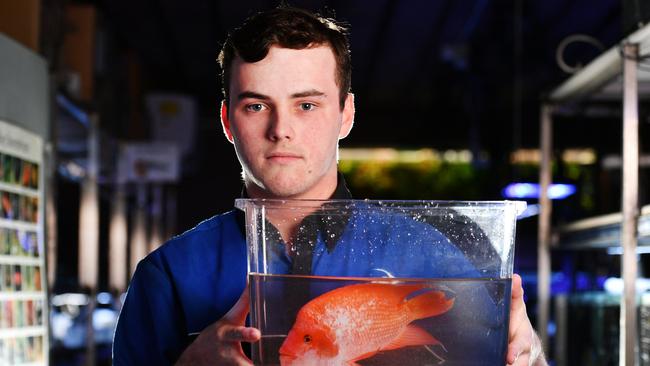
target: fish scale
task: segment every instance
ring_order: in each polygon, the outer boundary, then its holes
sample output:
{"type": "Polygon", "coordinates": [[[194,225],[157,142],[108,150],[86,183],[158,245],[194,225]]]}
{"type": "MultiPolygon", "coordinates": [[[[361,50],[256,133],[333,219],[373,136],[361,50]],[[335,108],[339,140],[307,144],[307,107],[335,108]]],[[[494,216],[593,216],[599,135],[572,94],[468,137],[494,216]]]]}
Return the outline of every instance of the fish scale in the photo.
{"type": "Polygon", "coordinates": [[[384,297],[377,293],[365,291],[355,291],[346,296],[342,293],[338,294],[330,298],[330,302],[321,304],[322,305],[314,308],[318,310],[314,315],[317,317],[322,316],[322,319],[330,325],[335,325],[341,313],[348,315],[356,322],[355,327],[362,327],[368,322],[372,322],[372,325],[379,331],[393,328],[401,324],[407,323],[411,321],[408,312],[405,308],[406,303],[401,296],[384,297]],[[365,316],[367,312],[372,312],[373,316],[371,319],[365,316]]]}
{"type": "Polygon", "coordinates": [[[370,322],[365,326],[351,327],[346,330],[348,330],[346,339],[341,339],[339,343],[344,344],[351,345],[359,350],[369,351],[377,349],[382,345],[395,338],[403,328],[405,323],[403,317],[397,317],[392,314],[378,315],[377,318],[384,320],[379,321],[372,321],[364,320],[360,317],[359,323],[370,322]]]}
{"type": "MultiPolygon", "coordinates": [[[[343,300],[340,306],[326,308],[321,321],[335,329],[343,326],[343,339],[339,338],[339,344],[345,344],[347,348],[352,348],[358,351],[368,352],[379,349],[380,346],[389,342],[399,335],[409,321],[408,313],[404,309],[405,302],[401,296],[383,297],[376,293],[370,293],[372,301],[368,299],[368,293],[363,291],[356,291],[343,298],[349,303],[343,306],[343,300]],[[341,324],[340,313],[346,314],[347,318],[352,320],[352,324],[341,324]],[[370,306],[373,314],[372,318],[368,318],[365,311],[371,301],[375,304],[370,306]]],[[[342,300],[338,297],[331,300],[336,304],[335,300],[342,300]]]]}

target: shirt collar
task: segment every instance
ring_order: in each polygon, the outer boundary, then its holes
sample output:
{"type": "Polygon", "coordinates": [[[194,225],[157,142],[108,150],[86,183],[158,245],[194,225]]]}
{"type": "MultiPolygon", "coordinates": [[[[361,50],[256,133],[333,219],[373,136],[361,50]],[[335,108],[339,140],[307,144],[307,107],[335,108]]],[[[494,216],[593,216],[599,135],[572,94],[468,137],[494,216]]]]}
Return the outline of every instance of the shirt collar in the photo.
{"type": "MultiPolygon", "coordinates": [[[[328,220],[326,215],[320,214],[308,215],[300,224],[297,237],[293,239],[297,254],[293,257],[292,274],[311,274],[311,269],[312,253],[319,234],[327,247],[328,252],[333,251],[338,241],[342,236],[348,223],[350,218],[349,214],[338,215],[336,220],[328,220]]],[[[334,200],[352,199],[352,195],[347,187],[344,177],[339,171],[337,177],[337,186],[330,198],[334,200]]],[[[239,225],[241,232],[245,237],[245,219],[243,211],[238,211],[236,215],[236,219],[239,225]]],[[[280,242],[282,237],[274,226],[270,225],[267,228],[269,237],[280,242]]],[[[242,189],[242,198],[249,198],[245,188],[242,189]]]]}

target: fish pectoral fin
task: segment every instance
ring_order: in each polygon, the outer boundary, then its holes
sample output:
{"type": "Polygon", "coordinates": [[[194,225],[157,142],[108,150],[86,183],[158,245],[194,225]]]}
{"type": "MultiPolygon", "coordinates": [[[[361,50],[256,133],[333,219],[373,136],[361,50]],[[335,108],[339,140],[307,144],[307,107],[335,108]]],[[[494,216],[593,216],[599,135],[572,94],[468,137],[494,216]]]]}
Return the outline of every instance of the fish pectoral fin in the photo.
{"type": "Polygon", "coordinates": [[[401,348],[409,346],[430,345],[441,345],[440,341],[439,341],[423,329],[414,325],[408,325],[402,333],[386,346],[381,349],[384,350],[392,350],[401,348]]]}
{"type": "Polygon", "coordinates": [[[426,292],[416,296],[407,301],[406,305],[410,312],[410,318],[413,320],[418,319],[422,319],[443,314],[452,308],[454,304],[454,299],[447,299],[445,293],[441,291],[432,291],[430,292],[426,292]]]}

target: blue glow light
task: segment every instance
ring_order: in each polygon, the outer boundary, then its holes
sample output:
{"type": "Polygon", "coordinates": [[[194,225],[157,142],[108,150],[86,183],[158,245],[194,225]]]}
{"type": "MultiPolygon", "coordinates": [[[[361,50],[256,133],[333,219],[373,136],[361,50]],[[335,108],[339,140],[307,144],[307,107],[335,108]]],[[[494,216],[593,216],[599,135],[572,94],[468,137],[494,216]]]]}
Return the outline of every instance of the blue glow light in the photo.
{"type": "MultiPolygon", "coordinates": [[[[607,250],[607,254],[610,255],[622,255],[623,253],[623,248],[620,246],[616,246],[614,247],[608,247],[607,250]]],[[[636,249],[636,254],[650,254],[650,247],[644,246],[638,246],[636,249]]]]}
{"type": "MultiPolygon", "coordinates": [[[[623,279],[614,277],[609,277],[604,282],[604,290],[609,293],[620,295],[623,293],[624,287],[624,283],[623,279]]],[[[637,278],[635,284],[636,289],[635,289],[637,293],[643,293],[650,290],[650,279],[646,278],[637,278]]]]}
{"type": "Polygon", "coordinates": [[[67,111],[71,115],[79,122],[87,128],[89,124],[89,117],[87,113],[81,108],[77,106],[71,101],[62,94],[56,94],[56,100],[59,106],[67,111]]]}
{"type": "MultiPolygon", "coordinates": [[[[539,198],[540,188],[538,183],[512,183],[503,188],[502,195],[506,198],[522,199],[525,198],[539,198]]],[[[548,195],[550,199],[555,200],[563,199],[575,193],[576,189],[575,185],[567,184],[551,184],[548,190],[548,195]]]]}
{"type": "Polygon", "coordinates": [[[576,186],[569,184],[551,184],[548,190],[548,194],[550,199],[563,199],[574,194],[576,191],[576,186]]]}
{"type": "Polygon", "coordinates": [[[101,292],[97,294],[97,301],[99,304],[108,305],[111,303],[112,297],[110,293],[106,292],[101,292]]]}

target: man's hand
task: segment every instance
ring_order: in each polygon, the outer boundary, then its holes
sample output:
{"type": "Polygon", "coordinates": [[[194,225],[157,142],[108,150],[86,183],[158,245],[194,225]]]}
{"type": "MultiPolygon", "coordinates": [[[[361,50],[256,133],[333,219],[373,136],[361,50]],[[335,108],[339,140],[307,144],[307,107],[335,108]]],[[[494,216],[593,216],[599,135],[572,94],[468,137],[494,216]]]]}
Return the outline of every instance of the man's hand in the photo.
{"type": "Polygon", "coordinates": [[[523,290],[521,276],[514,274],[512,280],[512,287],[510,317],[509,330],[509,341],[507,357],[507,364],[517,366],[547,366],[542,350],[541,342],[533,329],[526,312],[526,307],[523,298],[524,291],[523,290]]]}
{"type": "Polygon", "coordinates": [[[176,364],[177,366],[192,365],[222,365],[235,366],[252,365],[251,360],[247,358],[242,349],[241,342],[257,342],[261,336],[259,329],[244,326],[249,307],[249,293],[247,287],[238,301],[223,318],[204,329],[196,339],[183,353],[176,364]]]}

